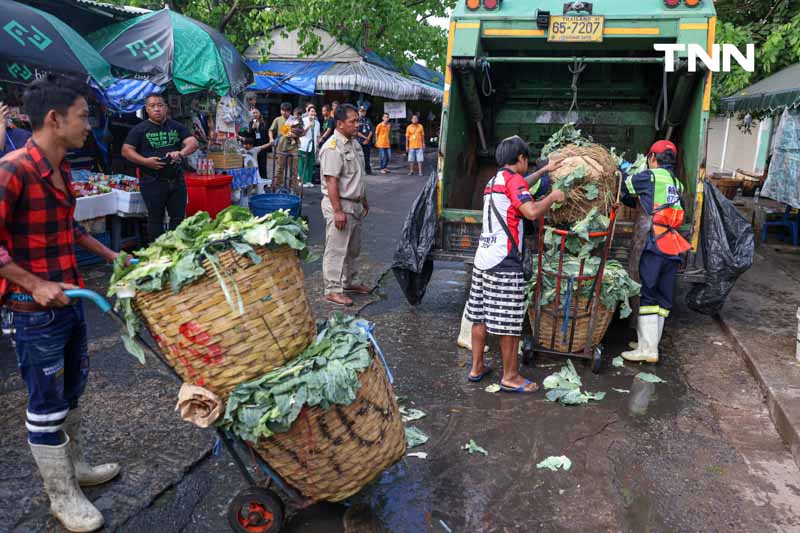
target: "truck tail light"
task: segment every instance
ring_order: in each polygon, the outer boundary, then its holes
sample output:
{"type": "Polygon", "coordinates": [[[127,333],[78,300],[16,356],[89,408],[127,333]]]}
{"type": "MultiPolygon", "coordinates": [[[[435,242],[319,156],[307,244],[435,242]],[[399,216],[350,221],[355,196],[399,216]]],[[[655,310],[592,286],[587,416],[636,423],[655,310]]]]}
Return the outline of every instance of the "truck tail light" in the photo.
{"type": "Polygon", "coordinates": [[[473,10],[477,10],[480,6],[480,0],[467,0],[467,5],[468,9],[473,10]]]}
{"type": "Polygon", "coordinates": [[[699,5],[701,1],[702,0],[684,0],[684,4],[688,7],[695,7],[699,5]]]}
{"type": "Polygon", "coordinates": [[[493,10],[497,8],[500,0],[484,0],[483,3],[484,7],[489,10],[493,10]]]}
{"type": "Polygon", "coordinates": [[[680,2],[680,0],[664,0],[664,5],[669,8],[674,8],[679,6],[680,2]]]}

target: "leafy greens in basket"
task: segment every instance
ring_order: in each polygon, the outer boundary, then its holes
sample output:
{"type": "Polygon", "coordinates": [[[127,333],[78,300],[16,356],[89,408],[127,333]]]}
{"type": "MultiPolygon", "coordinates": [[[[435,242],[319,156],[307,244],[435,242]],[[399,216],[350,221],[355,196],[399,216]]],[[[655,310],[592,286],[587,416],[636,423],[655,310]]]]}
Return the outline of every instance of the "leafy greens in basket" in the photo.
{"type": "Polygon", "coordinates": [[[327,408],[332,404],[349,405],[355,400],[360,387],[359,374],[371,364],[373,359],[369,350],[369,340],[364,330],[355,324],[355,317],[335,313],[313,343],[301,354],[281,367],[271,371],[260,378],[237,386],[228,398],[225,414],[219,425],[245,440],[253,442],[280,432],[288,431],[299,415],[304,406],[327,408]]]}
{"type": "Polygon", "coordinates": [[[141,325],[132,308],[132,301],[137,291],[153,292],[163,290],[168,286],[176,293],[205,274],[203,262],[208,260],[229,305],[241,314],[245,311],[236,283],[221,271],[218,254],[229,249],[248,258],[254,263],[259,263],[262,259],[254,250],[255,246],[276,245],[286,245],[298,251],[303,259],[310,260],[310,253],[306,247],[307,225],[304,221],[292,217],[285,211],[278,211],[256,218],[244,207],[230,206],[218,214],[214,221],[206,212],[199,212],[183,221],[176,229],[162,235],[148,247],[133,254],[138,264],[129,265],[127,260],[132,257],[123,251],[114,263],[108,296],[117,296],[116,310],[123,314],[128,328],[121,336],[126,348],[144,364],[144,355],[140,346],[133,340],[141,325]]]}

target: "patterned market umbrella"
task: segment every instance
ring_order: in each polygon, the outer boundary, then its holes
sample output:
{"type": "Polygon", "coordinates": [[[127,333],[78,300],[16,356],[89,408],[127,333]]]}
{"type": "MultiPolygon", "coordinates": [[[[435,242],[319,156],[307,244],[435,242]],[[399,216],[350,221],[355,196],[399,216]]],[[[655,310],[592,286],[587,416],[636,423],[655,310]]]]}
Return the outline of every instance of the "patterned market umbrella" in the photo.
{"type": "Polygon", "coordinates": [[[160,10],[112,25],[90,35],[89,40],[107,61],[116,67],[143,74],[152,82],[162,86],[171,80],[179,92],[184,94],[205,90],[215,91],[220,96],[239,93],[252,83],[253,75],[234,46],[219,32],[202,23],[165,8],[160,10]]]}
{"type": "Polygon", "coordinates": [[[52,15],[29,6],[10,0],[0,0],[0,78],[9,82],[27,83],[48,73],[67,74],[92,79],[100,86],[107,87],[115,81],[109,63],[82,37],[59,19],[52,15]]]}

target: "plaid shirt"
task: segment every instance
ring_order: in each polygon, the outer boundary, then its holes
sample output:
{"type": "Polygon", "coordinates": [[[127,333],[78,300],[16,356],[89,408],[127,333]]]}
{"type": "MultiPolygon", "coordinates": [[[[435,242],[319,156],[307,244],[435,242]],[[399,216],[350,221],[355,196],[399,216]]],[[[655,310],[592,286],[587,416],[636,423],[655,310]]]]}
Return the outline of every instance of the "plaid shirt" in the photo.
{"type": "MultiPolygon", "coordinates": [[[[72,189],[72,181],[68,162],[61,162],[60,171],[68,193],[63,192],[55,187],[51,180],[53,169],[33,140],[27,140],[25,147],[12,152],[0,160],[0,267],[13,262],[22,268],[48,281],[69,283],[84,286],[79,274],[75,252],[75,244],[87,236],[86,231],[73,218],[76,202],[72,189]]],[[[21,288],[14,286],[4,279],[0,279],[0,297],[9,292],[23,292],[21,288]]]]}

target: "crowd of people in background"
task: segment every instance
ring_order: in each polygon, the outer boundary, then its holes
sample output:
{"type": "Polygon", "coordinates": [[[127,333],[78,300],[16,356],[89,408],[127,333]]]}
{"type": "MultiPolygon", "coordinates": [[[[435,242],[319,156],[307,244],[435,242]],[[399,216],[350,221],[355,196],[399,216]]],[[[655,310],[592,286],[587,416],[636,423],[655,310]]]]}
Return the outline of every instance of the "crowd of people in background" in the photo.
{"type": "MultiPolygon", "coordinates": [[[[274,118],[269,126],[267,121],[253,100],[249,101],[252,119],[239,135],[248,154],[256,160],[261,178],[267,180],[267,149],[271,148],[275,158],[275,167],[274,171],[276,188],[288,188],[295,191],[298,187],[314,187],[314,168],[319,159],[319,152],[326,141],[330,139],[336,129],[335,113],[340,104],[336,101],[322,105],[318,112],[316,104],[309,102],[302,107],[292,108],[291,103],[283,102],[280,107],[280,115],[274,118]]],[[[365,173],[372,176],[372,148],[378,150],[379,174],[391,174],[389,167],[392,155],[391,139],[392,123],[389,113],[383,113],[380,121],[376,126],[369,117],[369,108],[363,104],[358,107],[358,124],[355,136],[362,149],[365,173]]],[[[413,114],[406,129],[404,146],[409,165],[408,176],[416,172],[421,176],[423,172],[424,152],[426,144],[425,131],[418,115],[413,114]]]]}

